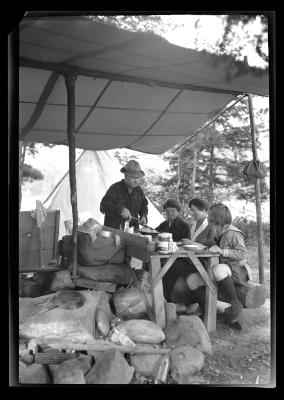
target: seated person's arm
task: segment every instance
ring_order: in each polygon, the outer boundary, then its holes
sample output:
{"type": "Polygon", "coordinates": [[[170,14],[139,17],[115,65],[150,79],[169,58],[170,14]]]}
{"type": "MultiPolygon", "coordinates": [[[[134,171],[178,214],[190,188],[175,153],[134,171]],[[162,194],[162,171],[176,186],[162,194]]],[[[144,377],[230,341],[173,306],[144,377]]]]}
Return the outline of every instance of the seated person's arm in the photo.
{"type": "Polygon", "coordinates": [[[247,251],[242,234],[238,232],[234,232],[234,233],[230,241],[230,248],[226,248],[222,249],[222,254],[225,258],[229,258],[233,260],[242,260],[247,259],[247,251]]]}
{"type": "Polygon", "coordinates": [[[218,246],[215,245],[209,248],[210,251],[217,252],[221,254],[224,258],[227,258],[233,260],[246,260],[247,258],[247,250],[244,242],[243,235],[235,231],[229,241],[229,246],[231,247],[227,247],[222,249],[218,246]]]}

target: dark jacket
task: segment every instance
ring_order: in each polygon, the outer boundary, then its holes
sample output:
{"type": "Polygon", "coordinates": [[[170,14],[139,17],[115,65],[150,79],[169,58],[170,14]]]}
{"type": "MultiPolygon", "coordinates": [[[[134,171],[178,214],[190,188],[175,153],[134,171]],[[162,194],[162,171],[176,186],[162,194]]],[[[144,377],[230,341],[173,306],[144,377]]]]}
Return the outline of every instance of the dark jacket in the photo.
{"type": "MultiPolygon", "coordinates": [[[[117,229],[124,226],[125,222],[120,215],[123,208],[127,208],[130,212],[132,216],[136,218],[145,216],[147,220],[148,208],[148,202],[142,189],[140,186],[134,187],[130,195],[127,186],[124,180],[120,180],[122,181],[117,182],[110,186],[102,200],[100,204],[100,211],[105,214],[104,225],[117,229]]],[[[138,229],[138,223],[131,220],[129,226],[134,226],[138,229]]]]}
{"type": "Polygon", "coordinates": [[[177,216],[177,217],[169,227],[169,222],[170,221],[166,220],[159,225],[156,229],[157,231],[162,233],[163,232],[172,233],[173,237],[173,241],[177,242],[184,238],[188,238],[189,234],[189,226],[181,217],[177,216]]]}

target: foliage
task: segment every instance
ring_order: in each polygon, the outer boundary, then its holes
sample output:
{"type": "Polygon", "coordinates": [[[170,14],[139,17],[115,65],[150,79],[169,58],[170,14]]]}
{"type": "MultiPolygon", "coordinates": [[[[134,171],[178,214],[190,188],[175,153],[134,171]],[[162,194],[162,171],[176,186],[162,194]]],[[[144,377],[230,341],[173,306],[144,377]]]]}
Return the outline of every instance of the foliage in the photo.
{"type": "Polygon", "coordinates": [[[114,154],[114,156],[119,162],[121,166],[125,166],[130,159],[132,159],[136,160],[138,158],[134,155],[129,156],[124,150],[124,152],[120,150],[120,151],[117,150],[114,154]]]}
{"type": "MultiPolygon", "coordinates": [[[[180,149],[180,178],[178,190],[180,199],[186,212],[186,205],[191,197],[200,197],[205,198],[210,202],[223,200],[225,195],[226,198],[233,197],[250,201],[254,200],[255,194],[254,185],[248,182],[247,178],[243,173],[244,166],[248,160],[252,159],[251,148],[251,135],[248,118],[247,105],[245,101],[242,101],[229,111],[221,116],[215,123],[206,128],[180,149]],[[194,188],[192,185],[192,178],[194,165],[193,158],[193,153],[197,149],[196,170],[196,178],[194,188]]],[[[174,187],[178,184],[177,167],[178,157],[176,153],[165,157],[169,161],[170,169],[172,175],[168,183],[161,181],[161,185],[170,185],[174,187]]],[[[263,201],[268,200],[269,190],[265,179],[260,179],[260,189],[263,201]]],[[[256,130],[265,128],[262,120],[264,110],[261,110],[256,116],[256,130]]],[[[257,134],[257,147],[260,143],[259,140],[259,134],[257,134]]]]}
{"type": "Polygon", "coordinates": [[[267,16],[263,15],[253,15],[249,14],[245,15],[232,14],[225,17],[225,27],[223,36],[222,41],[219,46],[220,51],[229,51],[235,54],[240,54],[244,48],[244,40],[250,41],[254,48],[257,54],[268,64],[268,54],[265,53],[265,48],[268,44],[268,21],[267,16]],[[260,32],[253,34],[250,33],[250,29],[253,23],[257,21],[261,22],[260,23],[260,32]],[[241,29],[244,34],[242,36],[242,40],[239,40],[238,30],[241,29]],[[233,42],[234,46],[231,46],[233,42]]]}
{"type": "Polygon", "coordinates": [[[178,25],[173,23],[165,25],[162,20],[160,15],[138,15],[140,14],[132,15],[104,15],[90,16],[91,19],[98,22],[103,22],[119,27],[119,28],[134,31],[139,31],[143,32],[148,31],[152,32],[156,34],[161,34],[166,33],[168,29],[173,29],[178,25]]]}
{"type": "MultiPolygon", "coordinates": [[[[38,153],[37,143],[35,142],[28,142],[30,143],[25,143],[25,147],[28,154],[32,155],[34,158],[38,153]]],[[[42,145],[45,147],[52,148],[56,145],[54,144],[46,143],[42,143],[42,145]]]]}
{"type": "Polygon", "coordinates": [[[35,180],[40,180],[44,179],[44,175],[37,169],[28,164],[24,164],[23,168],[22,181],[23,185],[26,182],[31,182],[35,180]]]}
{"type": "MultiPolygon", "coordinates": [[[[256,221],[249,220],[245,217],[238,217],[233,220],[232,224],[242,231],[245,235],[245,241],[247,246],[253,246],[257,244],[257,225],[256,221]]],[[[270,244],[270,224],[268,223],[262,223],[263,237],[265,246],[269,246],[270,244]]]]}

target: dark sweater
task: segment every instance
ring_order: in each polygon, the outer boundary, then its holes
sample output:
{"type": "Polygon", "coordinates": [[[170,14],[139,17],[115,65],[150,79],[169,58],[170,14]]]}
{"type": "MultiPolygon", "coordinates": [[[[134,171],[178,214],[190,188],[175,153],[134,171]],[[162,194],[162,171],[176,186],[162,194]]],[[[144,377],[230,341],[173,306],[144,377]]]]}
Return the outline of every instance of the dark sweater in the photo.
{"type": "Polygon", "coordinates": [[[170,221],[166,220],[159,225],[156,229],[159,232],[164,233],[162,232],[172,233],[173,237],[173,241],[177,242],[184,238],[188,238],[189,236],[189,226],[181,217],[177,216],[177,218],[173,221],[171,225],[169,227],[169,222],[170,221]]]}
{"type": "MultiPolygon", "coordinates": [[[[100,211],[105,214],[104,225],[117,229],[121,226],[124,227],[125,222],[120,215],[123,208],[127,208],[130,212],[132,216],[136,218],[145,216],[147,220],[148,208],[148,202],[142,189],[140,186],[134,187],[130,195],[127,186],[124,180],[120,180],[122,181],[117,182],[110,186],[102,200],[100,204],[100,211]]],[[[129,226],[133,226],[138,227],[138,223],[131,220],[129,226]]]]}

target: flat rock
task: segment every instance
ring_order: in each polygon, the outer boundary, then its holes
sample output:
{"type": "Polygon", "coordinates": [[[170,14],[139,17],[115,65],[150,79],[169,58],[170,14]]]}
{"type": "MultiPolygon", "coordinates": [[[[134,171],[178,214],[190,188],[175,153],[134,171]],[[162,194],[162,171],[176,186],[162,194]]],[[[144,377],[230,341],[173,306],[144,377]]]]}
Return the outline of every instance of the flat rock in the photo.
{"type": "Polygon", "coordinates": [[[56,368],[53,369],[52,373],[54,374],[53,377],[53,383],[56,384],[85,384],[85,381],[84,376],[80,362],[76,359],[71,359],[63,362],[56,368]]]}
{"type": "Polygon", "coordinates": [[[159,367],[161,362],[162,356],[158,354],[130,354],[130,364],[134,367],[136,372],[137,372],[145,377],[153,377],[155,378],[157,376],[159,367]]]}
{"type": "Polygon", "coordinates": [[[135,342],[140,343],[148,343],[157,344],[163,342],[165,339],[165,335],[163,331],[159,325],[151,321],[142,319],[130,319],[132,320],[127,320],[120,323],[116,325],[116,329],[120,332],[128,337],[135,342]]]}
{"type": "Polygon", "coordinates": [[[50,376],[49,376],[47,367],[45,365],[39,364],[34,363],[30,365],[26,365],[26,364],[20,361],[19,364],[19,382],[22,384],[47,384],[51,383],[51,381],[50,376]]]}
{"type": "Polygon", "coordinates": [[[212,348],[210,338],[208,333],[202,321],[199,317],[195,316],[186,316],[182,315],[177,318],[172,324],[166,327],[164,331],[166,336],[166,344],[169,346],[180,346],[189,345],[202,352],[208,354],[212,357],[212,348]]]}
{"type": "Polygon", "coordinates": [[[194,374],[200,371],[203,366],[204,362],[204,354],[200,351],[196,349],[191,346],[187,345],[188,346],[183,346],[173,349],[170,353],[170,371],[172,376],[174,380],[181,384],[185,384],[189,383],[190,377],[194,374]]]}
{"type": "Polygon", "coordinates": [[[87,384],[128,384],[131,380],[133,376],[134,372],[134,368],[129,365],[119,351],[114,349],[110,349],[112,350],[105,351],[88,373],[85,377],[87,384]]]}

